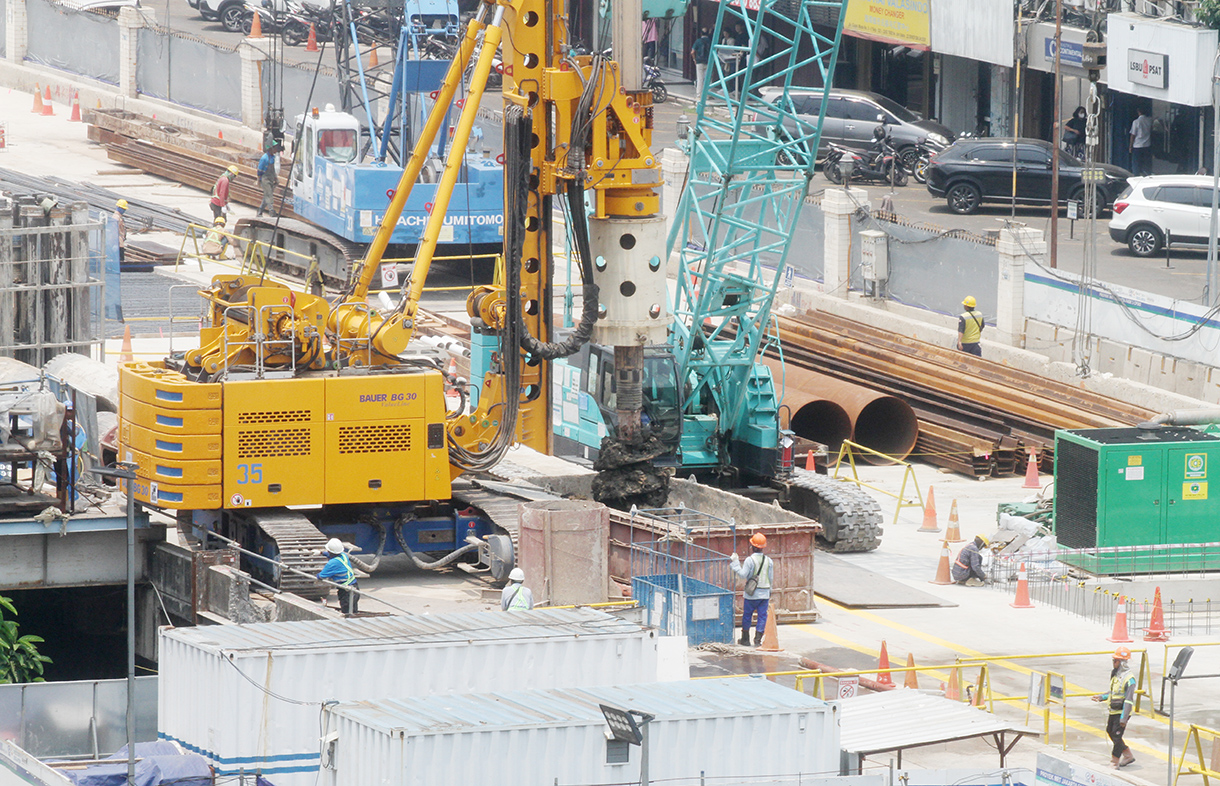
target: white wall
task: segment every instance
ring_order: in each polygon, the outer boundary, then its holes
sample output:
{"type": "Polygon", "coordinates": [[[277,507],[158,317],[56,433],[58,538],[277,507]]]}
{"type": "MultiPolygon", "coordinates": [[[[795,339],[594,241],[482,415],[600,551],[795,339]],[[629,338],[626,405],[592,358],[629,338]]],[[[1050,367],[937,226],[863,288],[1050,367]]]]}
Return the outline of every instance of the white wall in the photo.
{"type": "MultiPolygon", "coordinates": [[[[1122,307],[1108,294],[1093,290],[1091,298],[1091,333],[1158,353],[1214,366],[1220,346],[1220,330],[1213,326],[1203,327],[1183,341],[1167,341],[1150,334],[1170,336],[1183,334],[1196,324],[1193,318],[1202,316],[1208,310],[1201,306],[1115,285],[1107,285],[1110,290],[1124,301],[1140,325],[1134,324],[1122,307]]],[[[1053,278],[1043,269],[1026,269],[1025,313],[1029,318],[1070,328],[1074,326],[1080,300],[1076,289],[1078,276],[1062,270],[1056,271],[1059,279],[1053,278]]]]}
{"type": "Polygon", "coordinates": [[[937,53],[963,57],[1004,66],[1012,66],[1014,61],[1015,18],[1012,0],[933,0],[931,11],[931,50],[937,53]]]}
{"type": "Polygon", "coordinates": [[[1124,13],[1108,15],[1107,68],[1110,88],[1124,93],[1193,106],[1211,106],[1210,76],[1217,49],[1217,31],[1124,13]],[[1166,88],[1162,89],[1134,83],[1128,77],[1130,48],[1166,55],[1166,88]]]}

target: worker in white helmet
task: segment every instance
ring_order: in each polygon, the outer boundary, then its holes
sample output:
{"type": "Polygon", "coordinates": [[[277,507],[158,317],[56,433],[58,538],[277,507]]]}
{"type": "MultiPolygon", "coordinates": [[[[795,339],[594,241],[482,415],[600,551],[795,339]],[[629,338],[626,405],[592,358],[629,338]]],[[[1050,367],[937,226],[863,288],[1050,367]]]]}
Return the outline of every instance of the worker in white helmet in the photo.
{"type": "Polygon", "coordinates": [[[358,610],[358,602],[357,575],[350,558],[341,542],[336,538],[330,538],[323,553],[330,558],[316,578],[334,582],[341,585],[338,589],[338,597],[341,611],[346,615],[355,615],[358,610]]]}
{"type": "Polygon", "coordinates": [[[501,610],[530,610],[533,606],[532,591],[523,584],[525,577],[523,570],[519,567],[514,567],[509,575],[509,583],[502,589],[501,602],[501,610]]]}

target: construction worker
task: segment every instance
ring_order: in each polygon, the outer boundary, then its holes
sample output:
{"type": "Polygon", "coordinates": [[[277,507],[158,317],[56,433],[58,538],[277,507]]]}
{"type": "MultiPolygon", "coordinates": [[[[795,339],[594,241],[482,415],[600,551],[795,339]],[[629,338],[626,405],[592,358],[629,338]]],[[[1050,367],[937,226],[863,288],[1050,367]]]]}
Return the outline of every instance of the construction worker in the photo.
{"type": "Polygon", "coordinates": [[[988,548],[989,542],[986,538],[977,534],[972,541],[962,548],[951,568],[951,577],[954,583],[975,587],[982,586],[988,581],[982,563],[982,550],[988,548]]]}
{"type": "Polygon", "coordinates": [[[761,533],[755,533],[750,539],[753,553],[742,562],[735,551],[730,558],[730,567],[738,576],[746,581],[744,596],[741,638],[739,642],[743,646],[749,646],[749,633],[752,619],[757,613],[757,619],[753,645],[757,646],[761,644],[768,612],[770,592],[773,583],[774,563],[764,552],[766,545],[766,537],[761,533]]]}
{"type": "Polygon", "coordinates": [[[212,229],[206,234],[203,246],[200,251],[203,255],[218,259],[227,257],[227,249],[230,243],[229,235],[225,231],[226,219],[223,215],[215,218],[212,229]]]}
{"type": "Polygon", "coordinates": [[[229,194],[231,182],[239,173],[238,167],[231,164],[217,180],[213,188],[210,205],[214,219],[221,217],[224,213],[228,212],[229,194]]]}
{"type": "Polygon", "coordinates": [[[341,611],[346,615],[355,615],[358,610],[358,594],[356,572],[342,543],[336,538],[331,538],[327,543],[323,554],[329,557],[328,561],[316,578],[332,581],[341,585],[338,589],[338,597],[341,611]]]}
{"type": "Polygon", "coordinates": [[[117,225],[118,250],[119,262],[121,268],[125,258],[125,242],[127,232],[125,218],[125,214],[128,208],[128,202],[124,199],[119,199],[116,203],[116,208],[112,215],[117,225]]]}
{"type": "Polygon", "coordinates": [[[966,296],[962,302],[966,311],[959,316],[957,346],[959,350],[981,357],[982,353],[980,344],[981,334],[985,326],[984,316],[976,310],[977,300],[972,296],[966,296]]]}
{"type": "Polygon", "coordinates": [[[533,606],[532,591],[523,584],[525,577],[523,570],[519,567],[514,567],[509,575],[509,583],[502,589],[501,602],[501,610],[530,610],[533,606]]]}
{"type": "Polygon", "coordinates": [[[265,212],[270,213],[274,211],[274,191],[278,181],[276,148],[273,147],[264,152],[257,165],[257,171],[259,183],[262,189],[262,199],[256,215],[261,217],[265,212]]]}
{"type": "Polygon", "coordinates": [[[1135,675],[1128,668],[1131,652],[1127,647],[1119,647],[1115,650],[1112,660],[1112,669],[1108,691],[1091,697],[1098,702],[1108,702],[1109,716],[1106,731],[1113,743],[1111,766],[1115,769],[1129,765],[1135,761],[1133,754],[1123,740],[1125,729],[1132,713],[1136,683],[1135,675]]]}

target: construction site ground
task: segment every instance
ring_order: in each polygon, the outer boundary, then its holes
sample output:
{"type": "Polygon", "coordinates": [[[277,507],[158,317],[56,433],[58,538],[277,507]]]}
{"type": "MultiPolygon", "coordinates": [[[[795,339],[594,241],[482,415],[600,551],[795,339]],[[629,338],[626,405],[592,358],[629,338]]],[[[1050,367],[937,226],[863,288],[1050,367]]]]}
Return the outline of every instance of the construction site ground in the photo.
{"type": "MultiPolygon", "coordinates": [[[[1082,694],[1104,690],[1108,681],[1111,625],[1092,622],[1056,608],[1014,609],[1012,590],[933,585],[944,534],[918,533],[922,518],[917,508],[906,508],[894,523],[894,499],[878,494],[887,521],[882,544],[875,552],[834,557],[846,566],[833,571],[855,582],[871,582],[869,571],[886,579],[884,586],[870,587],[886,601],[868,609],[849,608],[819,596],[820,620],[815,624],[785,625],[778,630],[782,653],[766,654],[733,645],[691,650],[692,675],[707,677],[795,670],[801,656],[842,670],[875,667],[883,641],[894,666],[904,665],[910,653],[918,666],[948,665],[960,658],[991,657],[991,676],[996,696],[1026,696],[1031,669],[1062,672],[1068,679],[1067,748],[1103,768],[1109,764],[1109,743],[1105,737],[1105,710],[1082,694]],[[1004,656],[1091,652],[1033,660],[1007,660],[1004,656]]],[[[103,149],[86,141],[84,124],[68,123],[68,107],[57,104],[55,118],[30,114],[31,95],[0,91],[0,109],[6,120],[7,146],[0,151],[0,167],[102,185],[119,193],[176,207],[206,222],[208,194],[134,172],[106,160],[103,149]]],[[[427,614],[497,608],[499,595],[460,571],[420,572],[401,558],[386,558],[376,574],[361,581],[363,611],[395,611],[378,600],[410,613],[427,614]]],[[[951,502],[957,500],[964,538],[995,530],[996,503],[1028,498],[1020,476],[980,481],[931,469],[914,458],[916,476],[924,492],[935,486],[942,528],[951,502]]],[[[1164,716],[1149,717],[1148,708],[1159,698],[1164,644],[1143,644],[1138,633],[1132,650],[1147,648],[1153,681],[1141,715],[1131,721],[1127,735],[1137,760],[1121,773],[1156,783],[1166,784],[1168,725],[1164,716]]],[[[998,768],[998,756],[988,741],[972,741],[906,751],[903,766],[925,768],[998,768]]],[[[1178,749],[1190,723],[1220,727],[1220,676],[1184,682],[1176,696],[1178,749]]],[[[164,329],[134,329],[136,355],[155,358],[169,349],[164,329]]],[[[903,477],[900,467],[861,467],[862,479],[896,493],[903,477]]],[[[1200,646],[1187,674],[1220,674],[1220,647],[1200,646]]],[[[1038,745],[1028,740],[1017,743],[1008,764],[1033,768],[1038,745]]],[[[949,677],[947,669],[919,674],[919,689],[936,692],[949,677]]],[[[1025,701],[997,705],[997,712],[1022,724],[1026,717],[1025,701]]],[[[458,311],[461,297],[455,294],[438,304],[443,309],[458,311]]],[[[1057,715],[1049,742],[1057,749],[1062,738],[1057,715]]],[[[118,357],[118,338],[108,345],[108,358],[118,357]]],[[[882,755],[870,767],[888,767],[890,756],[882,755]]],[[[248,208],[234,206],[234,217],[253,214],[248,208]]],[[[531,459],[522,452],[511,459],[527,465],[531,459]]],[[[178,240],[168,236],[160,241],[176,247],[178,240]]],[[[176,340],[184,347],[191,342],[189,334],[176,340]]],[[[1204,740],[1204,754],[1210,756],[1210,740],[1204,740]]],[[[211,270],[191,275],[197,281],[211,270]]],[[[1171,642],[1190,641],[1174,635],[1171,642]]],[[[1029,723],[1042,725],[1035,714],[1029,723]]]]}

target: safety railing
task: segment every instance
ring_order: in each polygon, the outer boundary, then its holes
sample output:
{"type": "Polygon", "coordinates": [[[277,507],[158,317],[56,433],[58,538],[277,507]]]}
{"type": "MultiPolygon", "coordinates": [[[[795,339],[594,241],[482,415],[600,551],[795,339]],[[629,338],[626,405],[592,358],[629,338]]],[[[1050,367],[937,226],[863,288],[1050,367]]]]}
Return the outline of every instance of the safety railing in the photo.
{"type": "Polygon", "coordinates": [[[195,259],[202,273],[204,259],[212,261],[226,261],[225,249],[231,246],[237,253],[234,258],[239,272],[245,274],[261,274],[267,271],[271,261],[292,258],[299,262],[298,268],[305,271],[304,276],[306,287],[320,286],[322,282],[317,257],[300,253],[259,240],[252,239],[221,229],[190,223],[185,229],[175,266],[176,270],[185,259],[195,259]]]}
{"type": "Polygon", "coordinates": [[[860,487],[865,487],[894,498],[897,502],[892,523],[896,525],[902,509],[912,507],[924,508],[924,502],[912,465],[907,462],[847,440],[844,440],[835,459],[835,470],[833,478],[851,482],[860,487]],[[891,463],[904,467],[902,480],[899,491],[895,493],[887,489],[860,480],[855,459],[857,452],[880,457],[891,463]],[[843,465],[845,458],[851,470],[851,477],[839,478],[843,465]],[[907,498],[906,493],[909,484],[913,488],[915,496],[913,500],[907,498]]]}
{"type": "MultiPolygon", "coordinates": [[[[1092,558],[1099,549],[1071,550],[1053,550],[996,555],[987,571],[993,587],[1007,592],[1015,584],[1021,564],[1025,562],[1030,596],[1032,602],[1053,606],[1104,625],[1113,622],[1119,603],[1125,599],[1125,609],[1129,630],[1136,631],[1150,627],[1154,603],[1151,597],[1132,596],[1129,588],[1108,589],[1092,579],[1082,579],[1072,573],[1081,554],[1092,558]]],[[[1220,634],[1220,600],[1190,598],[1185,600],[1166,598],[1162,605],[1165,627],[1178,634],[1195,636],[1220,634]]],[[[1171,575],[1178,579],[1187,573],[1110,574],[1097,580],[1129,577],[1150,583],[1171,575]]],[[[1201,547],[1219,544],[1197,544],[1201,547]]],[[[1112,550],[1123,554],[1125,549],[1112,550]]]]}
{"type": "Polygon", "coordinates": [[[1220,777],[1220,765],[1217,761],[1218,756],[1217,752],[1220,747],[1220,731],[1207,727],[1191,724],[1173,778],[1173,786],[1175,786],[1183,773],[1190,775],[1202,775],[1205,786],[1210,786],[1210,777],[1220,777]],[[1204,735],[1210,740],[1211,760],[1205,759],[1202,739],[1204,735]],[[1196,762],[1188,762],[1187,757],[1192,748],[1192,743],[1196,762]]]}

